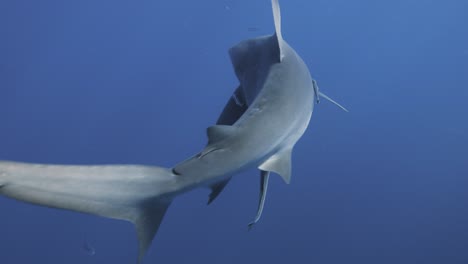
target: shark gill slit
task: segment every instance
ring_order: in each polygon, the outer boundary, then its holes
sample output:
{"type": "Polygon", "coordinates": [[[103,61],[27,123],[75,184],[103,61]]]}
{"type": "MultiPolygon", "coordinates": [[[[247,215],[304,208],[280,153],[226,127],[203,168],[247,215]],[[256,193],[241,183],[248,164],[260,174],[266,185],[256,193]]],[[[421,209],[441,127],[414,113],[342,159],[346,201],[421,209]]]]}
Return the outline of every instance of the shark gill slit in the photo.
{"type": "MultiPolygon", "coordinates": [[[[180,173],[178,171],[177,172],[175,168],[171,168],[173,169],[171,170],[174,175],[180,176],[182,174],[180,173]]],[[[2,187],[1,185],[0,188],[2,187]]]]}

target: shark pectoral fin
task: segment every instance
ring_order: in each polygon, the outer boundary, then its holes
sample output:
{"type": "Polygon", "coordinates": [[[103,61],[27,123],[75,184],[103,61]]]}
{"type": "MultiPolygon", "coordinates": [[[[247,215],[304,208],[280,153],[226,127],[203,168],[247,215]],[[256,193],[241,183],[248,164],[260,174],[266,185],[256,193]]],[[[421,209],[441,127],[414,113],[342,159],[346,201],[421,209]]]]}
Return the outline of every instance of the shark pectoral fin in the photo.
{"type": "Polygon", "coordinates": [[[248,229],[251,230],[256,223],[260,220],[263,210],[266,199],[269,177],[270,172],[261,170],[260,181],[260,191],[259,202],[256,216],[253,221],[248,224],[248,229]]]}
{"type": "Polygon", "coordinates": [[[323,93],[321,92],[319,92],[320,97],[322,97],[334,104],[346,112],[350,112],[347,109],[332,99],[323,93]]]}
{"type": "Polygon", "coordinates": [[[166,202],[159,201],[147,204],[142,206],[142,208],[134,222],[137,234],[139,244],[139,248],[137,264],[141,262],[153,239],[156,234],[158,229],[167,210],[171,202],[166,202]]]}
{"type": "Polygon", "coordinates": [[[171,201],[166,196],[174,190],[170,187],[176,182],[170,169],[159,167],[135,165],[103,165],[87,166],[65,165],[50,165],[0,161],[0,194],[15,199],[33,204],[91,214],[116,219],[131,221],[136,227],[139,243],[139,251],[138,262],[142,259],[152,240],[171,201]]]}
{"type": "Polygon", "coordinates": [[[208,143],[209,145],[223,140],[232,136],[236,132],[236,128],[234,126],[226,125],[215,125],[207,128],[208,143]]]}
{"type": "Polygon", "coordinates": [[[231,177],[230,177],[227,179],[212,185],[211,188],[211,192],[209,195],[209,199],[207,203],[208,205],[212,203],[219,195],[231,179],[231,177]]]}
{"type": "Polygon", "coordinates": [[[280,175],[287,184],[291,183],[290,182],[291,174],[291,162],[292,148],[284,150],[283,150],[273,155],[264,162],[258,167],[261,170],[274,172],[280,175]]]}

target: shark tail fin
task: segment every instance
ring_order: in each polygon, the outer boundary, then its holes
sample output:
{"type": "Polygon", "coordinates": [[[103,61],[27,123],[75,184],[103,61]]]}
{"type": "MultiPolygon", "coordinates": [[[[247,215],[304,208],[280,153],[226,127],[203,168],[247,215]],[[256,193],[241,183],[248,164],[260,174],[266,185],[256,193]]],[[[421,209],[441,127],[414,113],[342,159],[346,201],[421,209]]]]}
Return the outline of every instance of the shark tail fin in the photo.
{"type": "Polygon", "coordinates": [[[275,30],[278,40],[283,40],[281,30],[281,15],[279,3],[279,0],[272,0],[272,5],[274,20],[275,30]]]}
{"type": "Polygon", "coordinates": [[[281,29],[281,15],[279,3],[279,0],[272,0],[272,6],[274,21],[275,29],[275,33],[278,43],[280,54],[280,61],[279,59],[280,63],[284,57],[283,47],[283,39],[281,29]]]}
{"type": "Polygon", "coordinates": [[[343,111],[348,112],[349,112],[348,109],[347,109],[341,105],[340,104],[329,97],[322,92],[318,92],[319,96],[329,101],[337,106],[343,110],[343,111]]]}
{"type": "Polygon", "coordinates": [[[22,201],[43,206],[69,210],[111,218],[130,221],[135,225],[139,242],[138,263],[140,263],[152,241],[172,200],[171,191],[176,177],[169,169],[157,167],[133,165],[74,166],[68,165],[45,165],[0,161],[0,194],[22,201]]]}

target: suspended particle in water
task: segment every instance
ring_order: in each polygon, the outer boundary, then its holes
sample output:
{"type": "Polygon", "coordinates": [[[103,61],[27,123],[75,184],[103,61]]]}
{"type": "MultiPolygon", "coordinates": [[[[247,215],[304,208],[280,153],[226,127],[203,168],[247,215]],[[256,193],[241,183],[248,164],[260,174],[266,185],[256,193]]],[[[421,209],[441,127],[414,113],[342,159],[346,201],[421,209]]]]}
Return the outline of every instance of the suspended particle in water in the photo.
{"type": "Polygon", "coordinates": [[[90,256],[94,256],[96,252],[94,247],[90,245],[88,241],[86,240],[84,240],[82,247],[82,248],[86,254],[90,256]]]}

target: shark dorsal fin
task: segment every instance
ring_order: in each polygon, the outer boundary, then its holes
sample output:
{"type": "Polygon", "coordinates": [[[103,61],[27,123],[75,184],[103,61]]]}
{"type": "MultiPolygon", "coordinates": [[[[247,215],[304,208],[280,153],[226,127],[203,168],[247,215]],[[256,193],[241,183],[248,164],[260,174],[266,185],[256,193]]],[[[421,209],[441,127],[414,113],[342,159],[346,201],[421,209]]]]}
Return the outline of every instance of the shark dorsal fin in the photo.
{"type": "Polygon", "coordinates": [[[235,127],[228,125],[215,125],[207,128],[208,144],[212,144],[223,140],[229,137],[235,133],[235,127]]]}
{"type": "Polygon", "coordinates": [[[283,41],[281,29],[281,15],[280,11],[279,0],[272,0],[272,5],[274,21],[275,29],[275,35],[277,39],[280,53],[280,63],[284,57],[283,49],[282,46],[284,41],[283,41]]]}
{"type": "Polygon", "coordinates": [[[289,149],[286,149],[276,153],[269,158],[258,167],[261,170],[266,171],[270,171],[279,174],[288,185],[290,183],[291,175],[291,162],[292,148],[289,149]]]}

